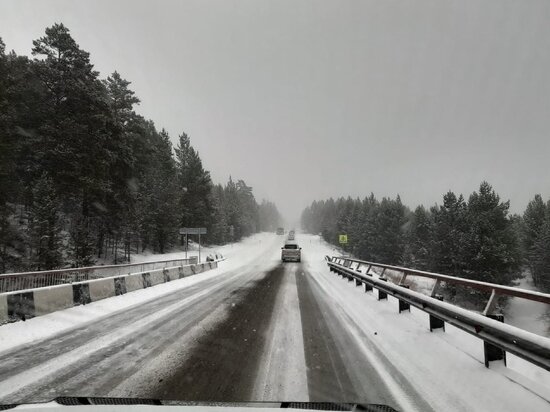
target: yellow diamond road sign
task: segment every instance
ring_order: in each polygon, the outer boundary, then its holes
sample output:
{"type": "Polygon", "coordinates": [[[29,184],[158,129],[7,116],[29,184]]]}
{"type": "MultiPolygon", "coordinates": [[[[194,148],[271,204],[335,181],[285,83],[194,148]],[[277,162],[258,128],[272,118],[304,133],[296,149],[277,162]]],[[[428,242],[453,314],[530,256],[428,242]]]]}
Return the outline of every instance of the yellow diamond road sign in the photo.
{"type": "Polygon", "coordinates": [[[348,239],[346,234],[343,234],[339,235],[339,243],[342,244],[346,244],[348,243],[348,239]]]}

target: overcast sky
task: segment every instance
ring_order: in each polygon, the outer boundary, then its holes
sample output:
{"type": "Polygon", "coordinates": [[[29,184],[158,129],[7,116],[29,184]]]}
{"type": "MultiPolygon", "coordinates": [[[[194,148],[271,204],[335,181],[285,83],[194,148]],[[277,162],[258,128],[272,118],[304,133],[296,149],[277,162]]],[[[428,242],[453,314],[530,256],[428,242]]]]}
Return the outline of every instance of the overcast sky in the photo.
{"type": "Polygon", "coordinates": [[[9,49],[29,56],[33,41],[55,22],[63,22],[83,49],[91,53],[91,60],[104,78],[115,69],[130,82],[142,102],[136,111],[168,130],[175,144],[179,132],[188,133],[215,182],[225,182],[230,174],[252,185],[259,200],[264,197],[274,201],[288,219],[296,218],[311,200],[343,195],[364,196],[373,191],[378,197],[399,195],[410,206],[440,202],[443,193],[450,189],[468,195],[487,179],[504,199],[510,199],[513,212],[521,212],[535,193],[550,197],[550,0],[408,1],[274,1],[157,1],[108,1],[0,0],[0,34],[9,49]]]}

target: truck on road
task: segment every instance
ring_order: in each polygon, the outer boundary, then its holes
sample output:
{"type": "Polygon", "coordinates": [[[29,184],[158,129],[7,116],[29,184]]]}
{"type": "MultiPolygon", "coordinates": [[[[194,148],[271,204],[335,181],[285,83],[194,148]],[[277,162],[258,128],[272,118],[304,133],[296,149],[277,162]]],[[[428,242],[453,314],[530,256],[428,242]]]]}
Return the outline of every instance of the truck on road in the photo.
{"type": "Polygon", "coordinates": [[[286,262],[290,261],[301,262],[301,249],[296,242],[292,241],[287,241],[282,248],[281,257],[282,262],[286,262]]]}

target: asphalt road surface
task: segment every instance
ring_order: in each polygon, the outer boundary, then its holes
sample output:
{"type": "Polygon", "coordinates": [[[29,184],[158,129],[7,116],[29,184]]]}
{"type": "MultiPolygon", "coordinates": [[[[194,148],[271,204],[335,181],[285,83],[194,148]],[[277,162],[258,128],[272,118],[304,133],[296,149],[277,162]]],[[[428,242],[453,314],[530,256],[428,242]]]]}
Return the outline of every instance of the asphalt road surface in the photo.
{"type": "MultiPolygon", "coordinates": [[[[303,263],[280,263],[274,260],[269,270],[248,267],[226,273],[93,322],[87,325],[0,355],[0,403],[45,401],[58,396],[105,396],[171,399],[194,401],[333,401],[387,404],[399,408],[398,401],[385,384],[381,376],[358,347],[349,320],[342,317],[315,280],[315,273],[309,273],[303,263]]],[[[403,389],[419,410],[431,410],[403,380],[403,389]]],[[[388,361],[387,368],[399,381],[399,374],[388,361]]]]}

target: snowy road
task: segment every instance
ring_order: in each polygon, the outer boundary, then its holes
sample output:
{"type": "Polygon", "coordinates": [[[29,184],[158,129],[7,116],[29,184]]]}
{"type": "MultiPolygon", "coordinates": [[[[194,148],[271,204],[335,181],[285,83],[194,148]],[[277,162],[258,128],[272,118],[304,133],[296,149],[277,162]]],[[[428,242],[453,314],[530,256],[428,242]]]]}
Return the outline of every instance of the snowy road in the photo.
{"type": "MultiPolygon", "coordinates": [[[[258,237],[253,246],[235,251],[234,258],[214,271],[193,277],[193,283],[182,278],[181,285],[164,293],[102,316],[90,319],[73,328],[25,343],[21,342],[0,352],[0,398],[1,402],[44,401],[57,396],[119,396],[208,401],[284,400],[339,401],[388,404],[400,410],[473,410],[512,410],[525,404],[532,410],[545,410],[550,406],[548,402],[495,371],[484,369],[472,356],[457,349],[453,336],[432,334],[414,324],[413,313],[397,316],[391,302],[377,302],[359,289],[329,273],[322,259],[330,250],[313,237],[301,236],[305,262],[279,264],[281,237],[266,234],[258,237]],[[449,380],[454,386],[447,388],[439,386],[456,366],[453,362],[464,362],[465,373],[455,372],[449,380]],[[403,358],[409,358],[410,365],[402,366],[403,358]],[[464,392],[468,382],[475,390],[464,392]],[[426,348],[422,353],[415,353],[420,345],[426,348]],[[426,376],[417,376],[423,366],[426,376]],[[390,318],[396,322],[392,329],[390,318]]],[[[48,316],[0,328],[0,339],[48,321],[48,316]]],[[[50,316],[61,318],[66,310],[50,316]]],[[[94,310],[93,305],[75,310],[94,310]]]]}

